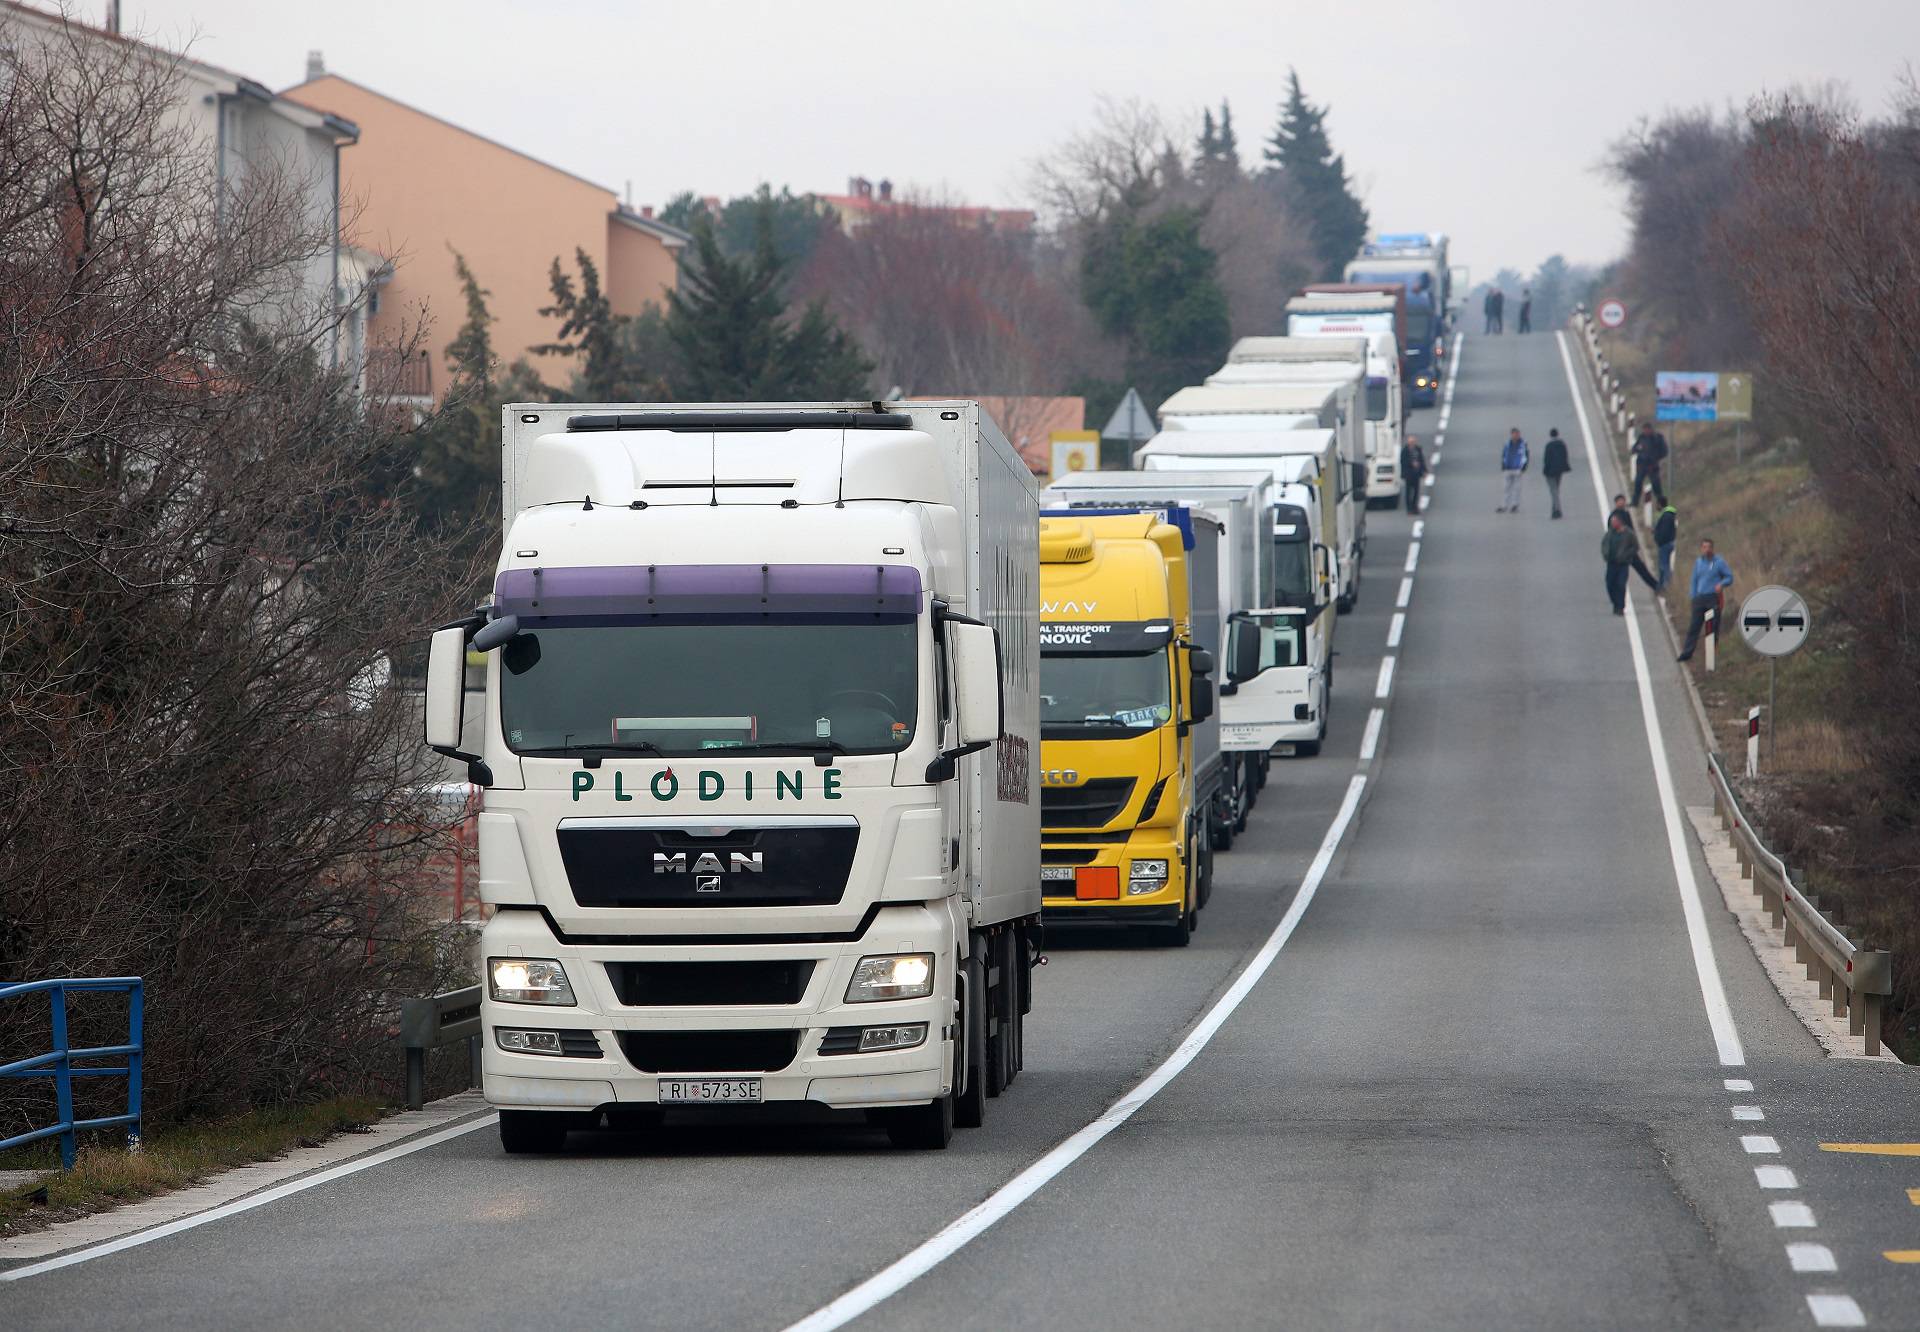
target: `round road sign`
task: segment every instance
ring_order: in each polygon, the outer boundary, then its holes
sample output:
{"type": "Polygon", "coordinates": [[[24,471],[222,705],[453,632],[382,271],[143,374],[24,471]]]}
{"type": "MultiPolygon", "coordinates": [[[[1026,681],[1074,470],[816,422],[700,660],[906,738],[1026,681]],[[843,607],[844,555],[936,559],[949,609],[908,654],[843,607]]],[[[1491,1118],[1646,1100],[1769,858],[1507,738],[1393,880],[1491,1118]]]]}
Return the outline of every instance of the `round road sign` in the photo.
{"type": "Polygon", "coordinates": [[[1794,652],[1805,643],[1810,629],[1810,616],[1806,601],[1786,587],[1768,586],[1756,590],[1747,597],[1740,609],[1739,629],[1748,646],[1766,656],[1783,656],[1794,652]]]}
{"type": "Polygon", "coordinates": [[[1627,310],[1624,304],[1617,299],[1610,298],[1600,302],[1597,308],[1597,317],[1602,326],[1611,329],[1620,328],[1626,322],[1627,310]]]}

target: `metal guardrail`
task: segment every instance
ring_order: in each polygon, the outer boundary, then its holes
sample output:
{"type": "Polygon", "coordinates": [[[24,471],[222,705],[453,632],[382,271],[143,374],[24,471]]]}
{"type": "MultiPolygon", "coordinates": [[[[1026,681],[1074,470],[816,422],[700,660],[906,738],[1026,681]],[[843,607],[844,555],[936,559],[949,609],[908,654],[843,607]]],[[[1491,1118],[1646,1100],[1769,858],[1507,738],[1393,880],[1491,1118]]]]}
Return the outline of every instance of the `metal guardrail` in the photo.
{"type": "Polygon", "coordinates": [[[406,1108],[418,1111],[425,1102],[425,1051],[463,1040],[469,1045],[469,1086],[478,1084],[481,1059],[480,987],[476,985],[426,998],[405,1000],[401,1005],[400,1040],[406,1056],[406,1108]]]}
{"type": "Polygon", "coordinates": [[[126,1126],[128,1149],[137,1150],[140,1145],[143,1047],[143,980],[137,977],[69,978],[0,985],[0,1000],[45,991],[50,996],[52,1051],[0,1065],[0,1077],[53,1077],[58,1121],[51,1125],[0,1140],[0,1151],[58,1135],[63,1169],[73,1169],[77,1153],[76,1134],[79,1130],[126,1126]],[[117,1045],[75,1048],[69,1044],[67,998],[70,992],[126,992],[129,996],[128,1041],[117,1045]],[[121,1115],[75,1120],[72,1078],[91,1076],[125,1076],[127,1080],[127,1112],[121,1115]],[[105,1066],[75,1065],[76,1059],[125,1058],[126,1064],[105,1066]]]}
{"type": "Polygon", "coordinates": [[[1819,988],[1819,998],[1831,1002],[1834,1017],[1847,1016],[1850,1034],[1863,1038],[1865,1055],[1876,1056],[1880,1051],[1883,1002],[1892,989],[1891,954],[1858,946],[1827,918],[1797,884],[1783,861],[1764,845],[1734,795],[1718,755],[1708,755],[1716,812],[1727,829],[1743,872],[1767,906],[1773,927],[1784,930],[1784,938],[1819,988]]]}

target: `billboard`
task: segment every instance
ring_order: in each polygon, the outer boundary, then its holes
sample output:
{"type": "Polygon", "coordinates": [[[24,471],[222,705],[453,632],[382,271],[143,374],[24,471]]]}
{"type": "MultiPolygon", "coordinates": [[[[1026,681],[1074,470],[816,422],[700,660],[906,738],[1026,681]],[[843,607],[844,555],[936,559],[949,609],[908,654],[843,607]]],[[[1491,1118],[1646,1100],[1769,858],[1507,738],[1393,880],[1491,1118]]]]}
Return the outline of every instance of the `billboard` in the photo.
{"type": "Polygon", "coordinates": [[[1745,372],[1725,372],[1720,376],[1719,391],[1717,401],[1717,419],[1723,421],[1746,421],[1752,419],[1753,375],[1745,372]]]}
{"type": "Polygon", "coordinates": [[[1717,416],[1719,374],[1712,372],[1678,372],[1665,371],[1656,373],[1656,420],[1678,420],[1715,421],[1717,416]]]}
{"type": "Polygon", "coordinates": [[[1050,476],[1057,479],[1072,473],[1100,470],[1100,435],[1097,431],[1078,430],[1074,431],[1054,431],[1051,435],[1051,467],[1050,476]]]}

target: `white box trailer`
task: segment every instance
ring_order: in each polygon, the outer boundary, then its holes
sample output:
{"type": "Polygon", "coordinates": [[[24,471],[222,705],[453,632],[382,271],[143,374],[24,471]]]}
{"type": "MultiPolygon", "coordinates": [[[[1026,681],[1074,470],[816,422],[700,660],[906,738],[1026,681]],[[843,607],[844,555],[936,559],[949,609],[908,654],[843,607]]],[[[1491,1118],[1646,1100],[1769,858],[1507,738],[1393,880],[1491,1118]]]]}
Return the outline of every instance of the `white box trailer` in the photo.
{"type": "MultiPolygon", "coordinates": [[[[1365,340],[1357,338],[1266,339],[1299,346],[1300,354],[1266,359],[1231,361],[1205,381],[1208,387],[1255,385],[1352,386],[1354,401],[1352,412],[1360,417],[1366,455],[1364,501],[1367,508],[1393,508],[1400,498],[1401,386],[1396,374],[1391,380],[1365,340]],[[1309,352],[1316,342],[1336,354],[1314,358],[1309,352]]],[[[1378,335],[1390,344],[1392,335],[1378,335]]]]}
{"type": "Polygon", "coordinates": [[[1162,432],[1142,452],[1148,469],[1212,471],[1257,467],[1268,471],[1277,485],[1272,530],[1276,580],[1275,606],[1229,618],[1228,652],[1247,652],[1232,626],[1246,621],[1261,654],[1258,669],[1246,670],[1247,656],[1230,661],[1221,710],[1222,744],[1229,751],[1285,756],[1317,754],[1324,739],[1330,708],[1336,577],[1333,558],[1324,538],[1336,520],[1336,503],[1331,497],[1342,467],[1331,432],[1162,432]]]}
{"type": "Polygon", "coordinates": [[[1241,433],[1298,427],[1300,416],[1308,416],[1318,427],[1333,431],[1341,467],[1336,469],[1338,522],[1336,530],[1335,559],[1339,581],[1338,609],[1344,613],[1353,607],[1360,589],[1366,534],[1365,486],[1369,460],[1364,416],[1359,407],[1357,380],[1333,384],[1249,384],[1183,388],[1160,405],[1163,432],[1223,431],[1241,433]]]}
{"type": "Polygon", "coordinates": [[[480,896],[496,910],[483,933],[483,1085],[509,1151],[547,1151],[598,1115],[649,1116],[678,1105],[804,1101],[874,1113],[901,1146],[939,1147],[1017,1072],[1040,911],[1037,490],[1030,472],[976,402],[506,406],[503,414],[504,539],[489,610],[434,634],[426,711],[428,744],[469,764],[484,791],[479,822],[480,896]],[[462,753],[460,676],[469,648],[487,657],[482,748],[462,753]]]}
{"type": "MultiPolygon", "coordinates": [[[[1049,508],[1092,510],[1189,507],[1218,521],[1222,527],[1218,565],[1218,620],[1222,625],[1234,615],[1274,604],[1273,548],[1269,535],[1273,506],[1273,479],[1266,469],[1237,471],[1076,472],[1051,483],[1041,497],[1049,508]]],[[[1234,763],[1225,775],[1213,836],[1216,849],[1227,850],[1244,824],[1264,777],[1264,752],[1258,762],[1234,763]]],[[[1219,638],[1201,643],[1220,661],[1225,646],[1224,627],[1219,638]]],[[[1214,724],[1224,732],[1226,708],[1214,724]]]]}

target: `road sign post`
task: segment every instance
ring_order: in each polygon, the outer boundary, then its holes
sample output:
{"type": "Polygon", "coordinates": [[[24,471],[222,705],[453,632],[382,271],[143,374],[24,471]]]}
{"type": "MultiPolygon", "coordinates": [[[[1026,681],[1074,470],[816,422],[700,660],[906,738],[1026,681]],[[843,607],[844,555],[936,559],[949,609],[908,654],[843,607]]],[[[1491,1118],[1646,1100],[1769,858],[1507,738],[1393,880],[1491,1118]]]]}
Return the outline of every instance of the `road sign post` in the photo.
{"type": "Polygon", "coordinates": [[[1627,309],[1623,302],[1615,298],[1608,298],[1600,302],[1596,312],[1599,324],[1610,330],[1621,328],[1627,320],[1627,309]]]}
{"type": "Polygon", "coordinates": [[[1127,443],[1127,468],[1133,467],[1133,454],[1153,433],[1153,420],[1136,387],[1130,387],[1125,396],[1100,432],[1103,439],[1125,439],[1127,443]]]}
{"type": "Polygon", "coordinates": [[[1806,642],[1810,629],[1810,615],[1806,600],[1788,588],[1770,585],[1756,590],[1742,604],[1739,620],[1740,631],[1749,648],[1769,658],[1769,699],[1767,708],[1768,756],[1770,763],[1775,755],[1779,725],[1777,714],[1777,663],[1779,658],[1795,652],[1806,642]]]}

